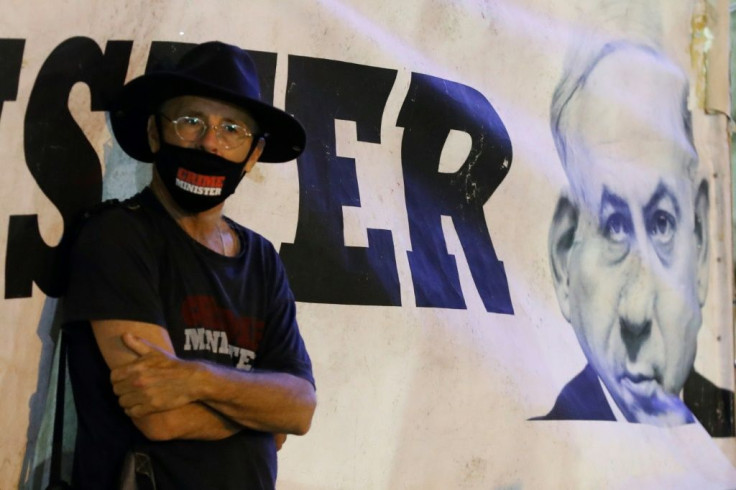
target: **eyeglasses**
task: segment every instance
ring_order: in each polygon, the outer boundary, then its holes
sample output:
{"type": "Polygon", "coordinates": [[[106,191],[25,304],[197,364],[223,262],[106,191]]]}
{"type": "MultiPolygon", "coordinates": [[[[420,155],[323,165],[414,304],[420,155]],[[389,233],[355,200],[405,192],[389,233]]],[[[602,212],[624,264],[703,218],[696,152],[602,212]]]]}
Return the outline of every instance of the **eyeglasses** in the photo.
{"type": "Polygon", "coordinates": [[[195,116],[181,116],[175,119],[171,119],[167,115],[160,113],[161,116],[173,124],[175,132],[180,139],[189,142],[199,141],[206,133],[210,127],[213,129],[218,140],[224,148],[229,149],[237,148],[253,137],[253,133],[244,127],[238,124],[230,122],[223,122],[213,125],[208,125],[202,118],[195,116]]]}

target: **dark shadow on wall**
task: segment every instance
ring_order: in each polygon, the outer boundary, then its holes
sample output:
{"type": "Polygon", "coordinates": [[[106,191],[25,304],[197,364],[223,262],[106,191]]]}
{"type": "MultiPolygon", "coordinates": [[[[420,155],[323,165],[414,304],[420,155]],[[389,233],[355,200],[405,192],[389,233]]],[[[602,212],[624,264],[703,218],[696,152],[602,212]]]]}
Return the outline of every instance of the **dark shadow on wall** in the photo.
{"type": "MultiPolygon", "coordinates": [[[[48,483],[51,460],[52,439],[57,387],[58,343],[61,321],[61,312],[56,298],[46,298],[37,330],[37,334],[42,344],[39,364],[36,392],[29,398],[29,413],[26,448],[18,484],[18,489],[35,490],[43,490],[48,483]]],[[[76,429],[76,415],[70,386],[66,375],[63,433],[62,458],[62,475],[69,481],[71,470],[76,429]]]]}

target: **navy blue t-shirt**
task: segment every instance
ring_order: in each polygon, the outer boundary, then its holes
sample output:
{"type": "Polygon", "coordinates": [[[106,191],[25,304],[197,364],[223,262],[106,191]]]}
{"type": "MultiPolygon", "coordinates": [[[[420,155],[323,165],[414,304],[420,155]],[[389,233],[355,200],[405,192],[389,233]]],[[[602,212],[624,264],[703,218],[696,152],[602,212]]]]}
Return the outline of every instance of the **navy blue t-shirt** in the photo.
{"type": "Polygon", "coordinates": [[[222,441],[181,440],[161,442],[149,442],[119,407],[109,379],[110,372],[96,344],[89,321],[110,319],[140,321],[160,325],[167,330],[178,358],[206,360],[241,370],[275,371],[296,375],[314,384],[311,363],[297,326],[295,304],[281,261],[269,240],[229,220],[228,224],[238,233],[241,247],[237,257],[221,256],[192,239],[168,214],[148,188],[130,200],[109,207],[91,216],[80,233],[72,255],[69,287],[63,305],[69,352],[69,369],[78,415],[78,430],[73,473],[74,486],[80,488],[112,488],[117,479],[125,452],[134,447],[147,453],[153,462],[158,488],[273,488],[276,476],[276,452],[272,434],[245,429],[222,441]]]}

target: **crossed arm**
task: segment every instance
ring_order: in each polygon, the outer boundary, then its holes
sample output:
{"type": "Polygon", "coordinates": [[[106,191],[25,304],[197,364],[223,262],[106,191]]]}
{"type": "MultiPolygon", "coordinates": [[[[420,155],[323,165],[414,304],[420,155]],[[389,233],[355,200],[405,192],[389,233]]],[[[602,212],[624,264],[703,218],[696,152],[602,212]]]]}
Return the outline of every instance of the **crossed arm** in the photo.
{"type": "MultiPolygon", "coordinates": [[[[111,383],[121,406],[139,430],[152,440],[187,439],[215,440],[230,436],[244,427],[279,434],[303,434],[308,431],[316,404],[316,397],[313,386],[307,380],[285,373],[262,373],[246,372],[201,361],[182,360],[176,357],[168,333],[160,326],[148,323],[119,320],[92,321],[92,328],[98,345],[107,364],[111,370],[111,383]]],[[[283,441],[282,437],[277,436],[277,444],[283,441]]]]}

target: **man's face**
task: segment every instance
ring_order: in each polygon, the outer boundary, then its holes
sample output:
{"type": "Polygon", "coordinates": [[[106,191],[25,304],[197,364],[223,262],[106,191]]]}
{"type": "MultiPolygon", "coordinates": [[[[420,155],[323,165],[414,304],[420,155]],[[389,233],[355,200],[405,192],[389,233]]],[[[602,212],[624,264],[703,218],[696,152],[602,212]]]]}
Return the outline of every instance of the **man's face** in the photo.
{"type": "MultiPolygon", "coordinates": [[[[196,96],[179,96],[165,102],[159,111],[167,117],[162,119],[163,139],[168,143],[182,147],[197,148],[208,152],[215,153],[228,160],[239,163],[245,159],[251,147],[255,142],[250,138],[241,145],[230,149],[226,148],[218,138],[212,126],[222,123],[232,123],[242,126],[252,133],[257,133],[256,123],[246,112],[234,105],[213,99],[196,96]],[[166,119],[174,120],[183,116],[198,117],[208,124],[209,128],[199,140],[190,142],[183,140],[177,136],[173,123],[166,119]]],[[[256,162],[252,161],[247,165],[245,170],[249,171],[256,162]]]]}
{"type": "MultiPolygon", "coordinates": [[[[695,192],[688,167],[694,155],[684,131],[678,105],[682,84],[664,77],[652,88],[628,86],[615,78],[623,66],[614,54],[611,60],[603,60],[591,79],[575,110],[578,117],[577,147],[569,174],[577,176],[578,220],[567,263],[569,302],[568,318],[587,357],[628,419],[660,425],[675,425],[685,422],[688,413],[677,397],[692,367],[696,350],[696,338],[701,322],[701,292],[698,286],[698,231],[703,229],[695,220],[695,192]],[[633,97],[628,108],[598,99],[594,94],[612,94],[611,90],[623,90],[633,97]]],[[[644,73],[630,74],[629,85],[640,75],[650,82],[664,74],[638,67],[644,73]]]]}

